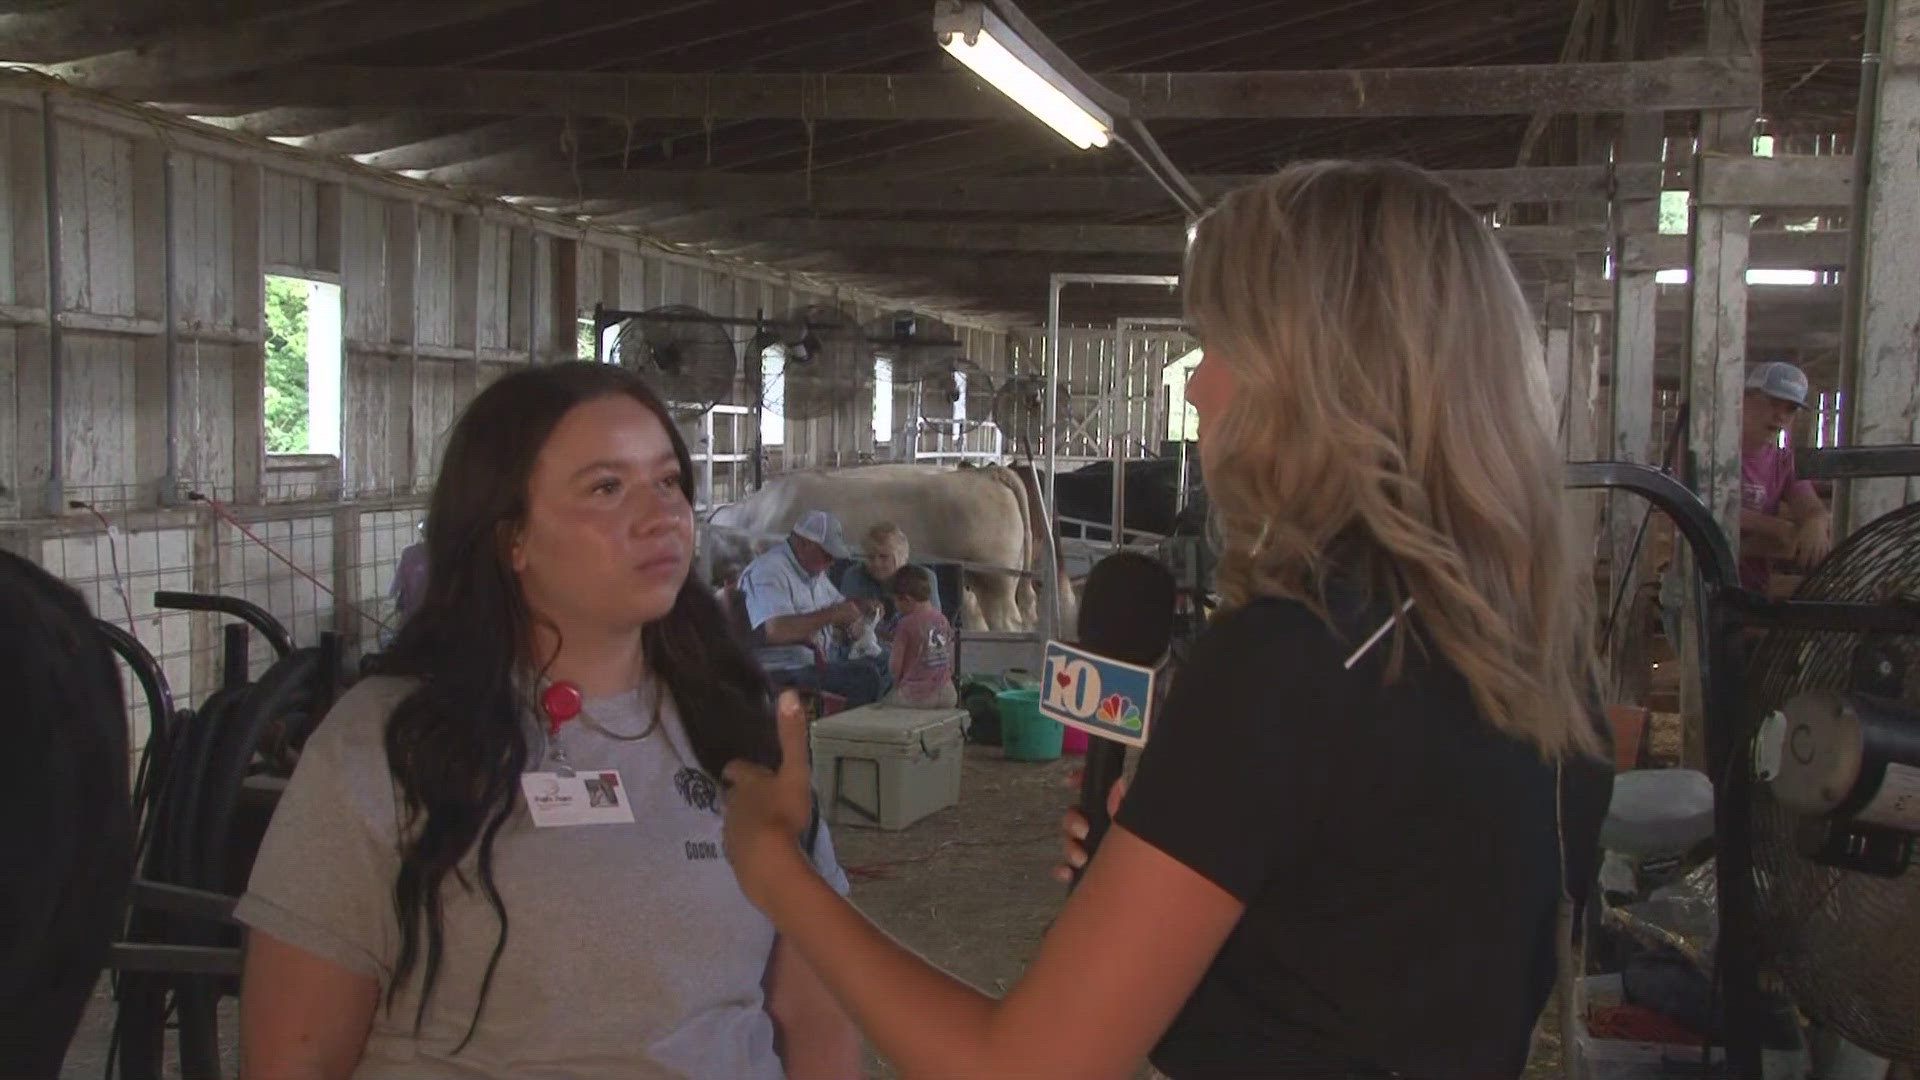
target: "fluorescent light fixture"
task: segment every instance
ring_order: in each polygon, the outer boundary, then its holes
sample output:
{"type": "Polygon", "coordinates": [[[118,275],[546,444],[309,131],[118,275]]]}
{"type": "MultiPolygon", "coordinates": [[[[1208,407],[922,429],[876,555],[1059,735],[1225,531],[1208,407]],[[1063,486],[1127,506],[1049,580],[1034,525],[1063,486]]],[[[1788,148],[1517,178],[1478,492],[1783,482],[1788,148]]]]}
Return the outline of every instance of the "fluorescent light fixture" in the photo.
{"type": "Polygon", "coordinates": [[[941,47],[1080,149],[1108,146],[1113,128],[1112,117],[1073,86],[981,2],[942,5],[936,10],[935,31],[941,47]]]}
{"type": "MultiPolygon", "coordinates": [[[[1794,269],[1750,268],[1745,275],[1748,286],[1779,286],[1810,287],[1820,284],[1820,276],[1818,271],[1807,269],[1794,269]]],[[[1685,267],[1664,269],[1656,272],[1655,279],[1657,284],[1688,284],[1689,272],[1685,267]]]]}
{"type": "Polygon", "coordinates": [[[1819,275],[1817,271],[1804,269],[1750,269],[1747,273],[1747,284],[1752,285],[1811,286],[1818,284],[1819,275]]]}

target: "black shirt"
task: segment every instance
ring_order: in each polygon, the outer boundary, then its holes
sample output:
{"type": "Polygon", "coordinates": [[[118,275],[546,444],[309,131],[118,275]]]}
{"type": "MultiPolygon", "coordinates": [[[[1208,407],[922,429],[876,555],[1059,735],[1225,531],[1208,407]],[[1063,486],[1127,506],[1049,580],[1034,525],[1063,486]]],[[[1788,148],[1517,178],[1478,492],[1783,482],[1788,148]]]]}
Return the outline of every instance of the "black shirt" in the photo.
{"type": "MultiPolygon", "coordinates": [[[[1244,902],[1246,912],[1152,1055],[1155,1066],[1175,1079],[1398,1074],[1419,1077],[1517,1076],[1525,1066],[1532,1031],[1553,983],[1561,859],[1556,817],[1556,770],[1530,745],[1501,734],[1479,716],[1463,677],[1416,637],[1409,637],[1397,680],[1386,680],[1393,639],[1382,639],[1348,671],[1343,664],[1388,615],[1385,606],[1357,604],[1336,633],[1302,604],[1264,599],[1214,621],[1176,678],[1117,821],[1244,902]]],[[[1583,901],[1595,871],[1599,827],[1612,787],[1611,765],[1575,757],[1561,769],[1570,881],[1576,901],[1583,901]]]]}

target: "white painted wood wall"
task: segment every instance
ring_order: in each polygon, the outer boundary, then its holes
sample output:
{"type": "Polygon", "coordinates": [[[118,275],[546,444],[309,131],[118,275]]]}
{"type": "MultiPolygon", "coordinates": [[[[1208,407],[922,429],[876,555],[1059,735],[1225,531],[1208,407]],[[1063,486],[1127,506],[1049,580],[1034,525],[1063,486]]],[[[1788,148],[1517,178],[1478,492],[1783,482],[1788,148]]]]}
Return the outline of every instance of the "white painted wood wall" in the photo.
{"type": "MultiPolygon", "coordinates": [[[[515,367],[576,357],[576,322],[598,303],[636,309],[686,303],[723,317],[780,316],[803,304],[834,304],[866,320],[897,307],[867,293],[834,292],[795,275],[708,262],[495,203],[479,203],[293,150],[232,138],[136,107],[0,87],[0,403],[0,510],[0,545],[41,561],[82,589],[98,615],[124,623],[161,657],[181,703],[197,702],[215,685],[218,628],[210,617],[153,611],[155,588],[224,591],[254,599],[290,625],[300,645],[333,628],[355,642],[372,638],[374,625],[351,608],[386,617],[385,593],[400,549],[409,543],[449,426],[478,390],[515,367]],[[337,283],[343,296],[343,439],[339,463],[291,463],[264,453],[263,276],[271,272],[337,283]],[[172,177],[177,484],[167,481],[165,296],[168,174],[172,177]],[[45,110],[51,108],[59,293],[49,305],[45,110]],[[208,493],[294,565],[290,567],[197,502],[184,501],[187,491],[208,493]],[[59,401],[50,399],[50,307],[62,333],[59,401]],[[111,543],[93,514],[66,510],[65,499],[84,500],[116,525],[111,543]],[[48,512],[57,453],[61,505],[48,512]],[[57,407],[63,431],[56,448],[51,428],[57,407]]],[[[773,468],[831,462],[828,420],[792,424],[773,468]]],[[[843,463],[873,452],[870,401],[850,403],[839,425],[843,463]]],[[[1004,335],[984,326],[953,327],[977,361],[1005,357],[1004,335]]]]}

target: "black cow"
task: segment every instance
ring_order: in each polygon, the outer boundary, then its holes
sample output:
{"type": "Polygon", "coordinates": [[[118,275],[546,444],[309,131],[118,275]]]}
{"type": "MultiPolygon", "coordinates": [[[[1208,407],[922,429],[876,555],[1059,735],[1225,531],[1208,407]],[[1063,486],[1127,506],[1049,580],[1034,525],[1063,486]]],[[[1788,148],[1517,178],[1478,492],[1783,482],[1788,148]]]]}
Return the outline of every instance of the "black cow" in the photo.
{"type": "MultiPolygon", "coordinates": [[[[1125,465],[1125,528],[1164,536],[1181,534],[1205,519],[1205,497],[1197,455],[1189,455],[1187,510],[1178,510],[1179,461],[1170,457],[1127,461],[1125,465]]],[[[1112,515],[1113,463],[1104,460],[1055,476],[1055,500],[1057,516],[1102,524],[1086,528],[1085,539],[1104,540],[1110,538],[1112,515]]]]}

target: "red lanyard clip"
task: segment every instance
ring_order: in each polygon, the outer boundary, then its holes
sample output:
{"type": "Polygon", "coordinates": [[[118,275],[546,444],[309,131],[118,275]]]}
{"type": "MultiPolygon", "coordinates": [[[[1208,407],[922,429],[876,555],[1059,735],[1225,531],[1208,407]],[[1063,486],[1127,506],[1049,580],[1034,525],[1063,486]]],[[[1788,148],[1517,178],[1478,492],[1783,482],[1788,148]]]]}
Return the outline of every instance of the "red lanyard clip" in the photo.
{"type": "Polygon", "coordinates": [[[559,730],[563,724],[579,715],[583,705],[583,695],[578,686],[572,682],[562,681],[551,683],[542,694],[541,705],[548,718],[549,726],[549,738],[556,738],[559,730]]]}

